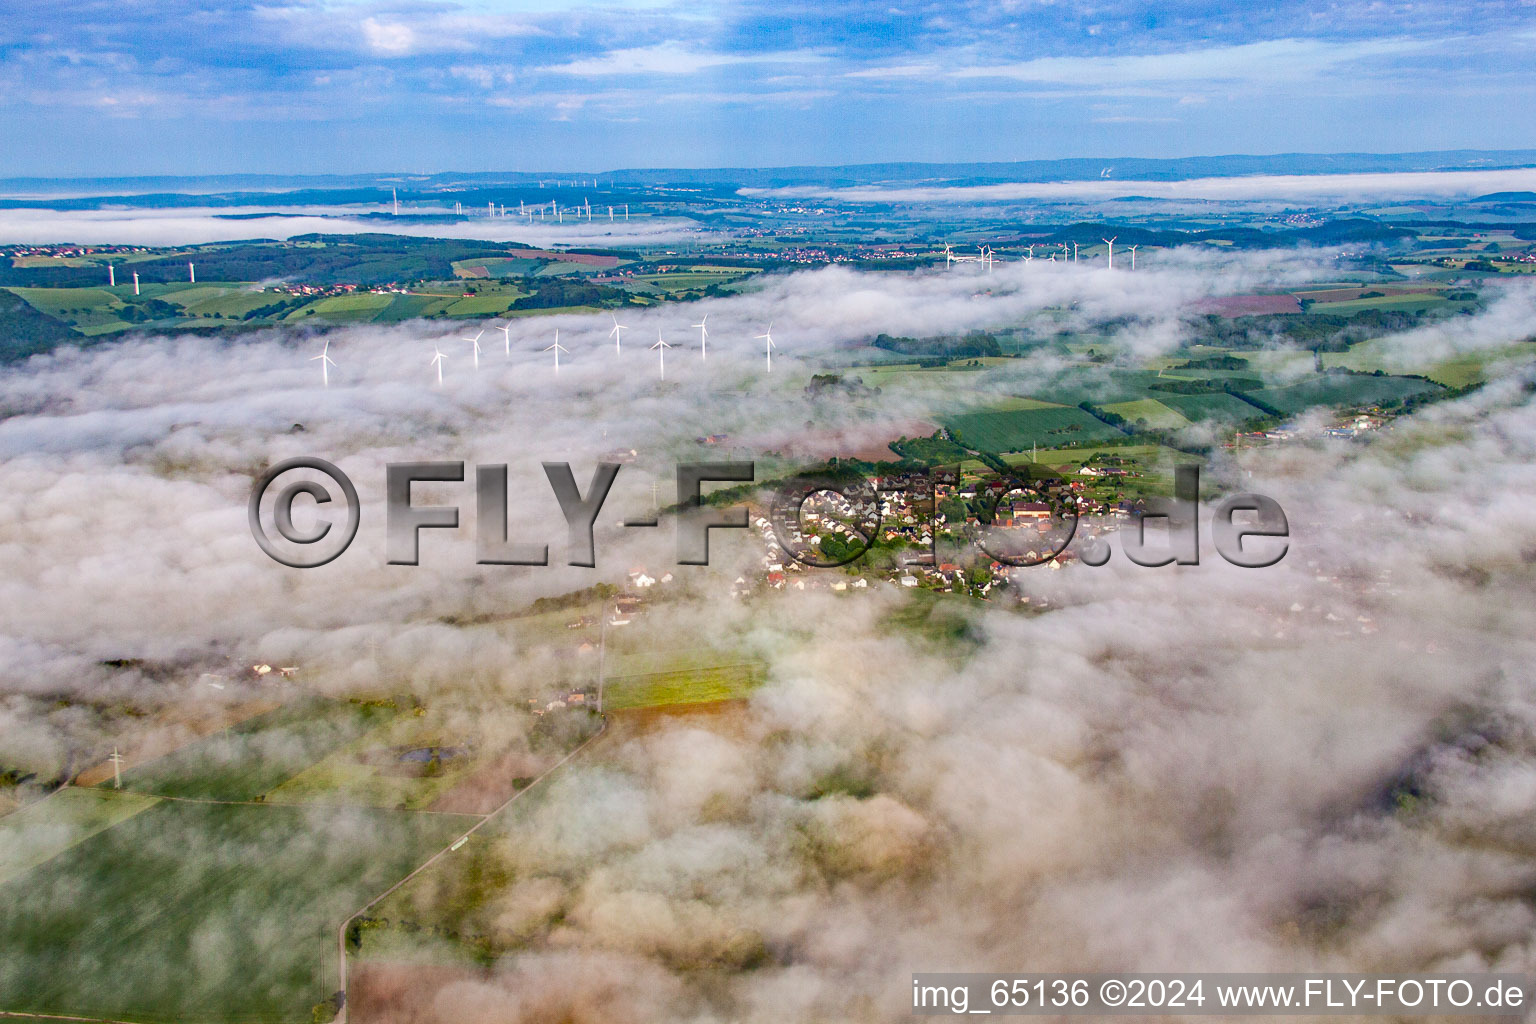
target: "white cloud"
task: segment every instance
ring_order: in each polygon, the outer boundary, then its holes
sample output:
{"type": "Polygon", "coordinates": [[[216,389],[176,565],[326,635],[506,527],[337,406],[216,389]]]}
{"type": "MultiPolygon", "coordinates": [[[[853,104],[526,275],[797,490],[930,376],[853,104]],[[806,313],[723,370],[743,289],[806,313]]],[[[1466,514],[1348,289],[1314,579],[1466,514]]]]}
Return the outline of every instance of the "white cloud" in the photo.
{"type": "Polygon", "coordinates": [[[726,54],[692,50],[674,41],[645,47],[613,50],[598,56],[546,67],[540,70],[554,73],[587,76],[646,74],[686,75],[720,67],[754,64],[781,63],[802,63],[823,60],[819,55],[803,51],[759,54],[726,54]]]}
{"type": "Polygon", "coordinates": [[[368,48],[381,55],[398,56],[409,54],[415,50],[417,37],[415,31],[409,26],[399,22],[392,21],[386,22],[374,17],[370,17],[363,20],[360,26],[368,48]]]}
{"type": "Polygon", "coordinates": [[[996,78],[1040,84],[1072,84],[1095,87],[1133,86],[1151,83],[1303,80],[1344,65],[1444,47],[1448,41],[1392,38],[1339,42],[1295,38],[1166,53],[1092,56],[1042,57],[1019,62],[961,67],[947,73],[954,78],[996,78]]]}

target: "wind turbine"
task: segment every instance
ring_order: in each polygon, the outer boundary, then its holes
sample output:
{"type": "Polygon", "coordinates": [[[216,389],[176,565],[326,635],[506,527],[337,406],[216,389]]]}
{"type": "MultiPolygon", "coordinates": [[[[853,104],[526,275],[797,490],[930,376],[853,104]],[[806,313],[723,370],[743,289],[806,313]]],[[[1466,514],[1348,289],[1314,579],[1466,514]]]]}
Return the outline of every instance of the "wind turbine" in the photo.
{"type": "Polygon", "coordinates": [[[660,376],[663,380],[665,375],[664,370],[664,356],[665,350],[673,347],[663,340],[660,328],[658,328],[658,339],[657,343],[649,348],[658,351],[660,376]]]}
{"type": "Polygon", "coordinates": [[[1078,262],[1078,244],[1075,240],[1072,244],[1072,260],[1074,263],[1078,262]]]}
{"type": "Polygon", "coordinates": [[[1135,270],[1135,262],[1136,258],[1135,255],[1138,245],[1132,245],[1128,247],[1131,257],[1131,269],[1135,270]]]}
{"type": "Polygon", "coordinates": [[[1113,269],[1113,245],[1118,236],[1114,236],[1108,239],[1101,239],[1108,247],[1108,269],[1113,269]]]}
{"type": "Polygon", "coordinates": [[[701,319],[701,323],[690,326],[700,329],[701,333],[701,345],[702,359],[707,360],[707,313],[701,319]]]}
{"type": "Polygon", "coordinates": [[[438,383],[441,386],[443,382],[443,364],[445,356],[435,344],[434,346],[435,355],[431,362],[437,367],[438,383]]]}
{"type": "Polygon", "coordinates": [[[1025,263],[1032,261],[1033,257],[1034,244],[1026,246],[1027,252],[1025,259],[1025,263]]]}
{"type": "Polygon", "coordinates": [[[559,354],[563,351],[568,353],[570,351],[559,343],[558,328],[555,328],[555,340],[553,344],[542,351],[553,351],[555,371],[558,375],[559,369],[559,354]]]}
{"type": "Polygon", "coordinates": [[[484,333],[483,328],[475,337],[471,338],[466,337],[462,339],[471,342],[473,346],[474,362],[475,369],[478,370],[481,347],[479,343],[479,339],[484,333]]]}
{"type": "Polygon", "coordinates": [[[510,323],[507,324],[499,324],[493,326],[500,330],[504,333],[504,342],[505,356],[510,357],[510,323]]]}
{"type": "Polygon", "coordinates": [[[946,270],[950,267],[954,261],[950,244],[945,242],[944,247],[944,252],[946,259],[946,270]]]}
{"type": "Polygon", "coordinates": [[[621,355],[622,351],[621,347],[622,333],[627,327],[619,323],[616,318],[616,314],[610,313],[614,326],[609,335],[615,339],[616,349],[616,354],[621,355]]]}
{"type": "Polygon", "coordinates": [[[771,352],[776,346],[771,337],[771,329],[772,323],[771,321],[763,335],[756,336],[756,340],[765,340],[765,355],[767,367],[767,372],[771,374],[771,352]]]}
{"type": "Polygon", "coordinates": [[[311,358],[310,362],[318,360],[322,362],[322,374],[323,386],[328,388],[328,367],[336,364],[329,358],[328,353],[329,340],[327,339],[321,354],[311,358]]]}

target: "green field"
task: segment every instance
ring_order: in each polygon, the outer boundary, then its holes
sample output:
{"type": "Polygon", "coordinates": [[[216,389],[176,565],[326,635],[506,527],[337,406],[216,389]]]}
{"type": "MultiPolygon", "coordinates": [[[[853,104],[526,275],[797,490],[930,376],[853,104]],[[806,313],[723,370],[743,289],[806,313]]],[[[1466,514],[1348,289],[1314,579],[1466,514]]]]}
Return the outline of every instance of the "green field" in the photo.
{"type": "Polygon", "coordinates": [[[509,257],[492,257],[453,261],[452,266],[456,274],[460,274],[477,269],[484,269],[489,277],[495,278],[521,275],[534,272],[539,269],[546,260],[542,259],[513,258],[509,257]]]}
{"type": "Polygon", "coordinates": [[[1163,393],[1154,391],[1151,386],[1158,378],[1156,371],[1109,370],[1096,366],[1079,366],[1060,373],[1047,383],[1029,391],[1033,397],[1067,406],[1075,406],[1084,401],[1100,406],[1149,398],[1161,399],[1163,393]]]}
{"type": "Polygon", "coordinates": [[[23,807],[0,820],[0,883],[5,882],[100,832],[156,804],[157,798],[144,795],[70,787],[59,791],[44,799],[23,807]]]}
{"type": "Polygon", "coordinates": [[[374,323],[393,323],[442,312],[452,300],[447,298],[425,295],[413,295],[391,294],[389,304],[374,316],[374,323]]]}
{"type": "MultiPolygon", "coordinates": [[[[1536,358],[1536,345],[1522,342],[1477,352],[1471,352],[1452,357],[1427,368],[1423,372],[1429,379],[1448,387],[1459,388],[1487,379],[1489,366],[1508,360],[1529,361],[1536,358]]],[[[1342,367],[1360,372],[1389,371],[1401,367],[1390,349],[1377,341],[1368,341],[1350,347],[1347,351],[1323,354],[1324,365],[1329,368],[1342,367]]]]}
{"type": "Polygon", "coordinates": [[[1263,411],[1233,395],[1222,392],[1188,395],[1166,394],[1158,398],[1160,402],[1192,422],[1216,419],[1237,423],[1266,416],[1263,411]]]}
{"type": "Polygon", "coordinates": [[[142,766],[133,767],[122,774],[125,789],[177,798],[246,801],[258,799],[333,751],[396,715],[394,709],[310,698],[255,717],[142,766]]]}
{"type": "Polygon", "coordinates": [[[978,450],[998,452],[1022,450],[1036,444],[1053,447],[1073,442],[1085,443],[1105,438],[1124,436],[1121,432],[1079,408],[1058,406],[1030,409],[995,410],[958,415],[947,420],[946,427],[965,444],[978,450]]]}
{"type": "MultiPolygon", "coordinates": [[[[462,737],[444,724],[443,716],[432,714],[403,714],[387,720],[298,773],[268,793],[265,798],[270,803],[340,803],[411,810],[423,809],[464,779],[480,762],[471,751],[443,760],[431,772],[400,770],[397,754],[404,749],[431,747],[460,747],[462,737]]],[[[507,714],[526,715],[526,711],[508,709],[507,714]]]]}
{"type": "Polygon", "coordinates": [[[1295,384],[1251,392],[1256,399],[1275,408],[1285,415],[1293,415],[1315,406],[1349,407],[1375,405],[1440,391],[1441,386],[1430,381],[1416,378],[1354,374],[1326,374],[1309,377],[1295,384]]]}
{"type": "Polygon", "coordinates": [[[0,887],[0,1011],[74,1015],[133,1021],[309,1021],[314,1007],[336,989],[337,931],[345,918],[477,821],[474,817],[371,810],[162,802],[70,848],[0,887]]]}
{"type": "Polygon", "coordinates": [[[186,296],[177,296],[176,300],[184,304],[188,314],[198,316],[208,313],[227,318],[240,318],[252,310],[271,304],[275,300],[271,294],[245,289],[218,289],[214,295],[188,300],[186,296]]]}
{"type": "MultiPolygon", "coordinates": [[[[1121,445],[1051,450],[1041,450],[1038,454],[1039,464],[1055,467],[1065,473],[1074,473],[1096,455],[1107,455],[1146,467],[1169,465],[1176,463],[1197,463],[1201,461],[1198,457],[1165,446],[1154,444],[1130,444],[1121,445]]],[[[1029,461],[1029,453],[1004,458],[1010,465],[1029,461]]]]}
{"type": "Polygon", "coordinates": [[[498,292],[459,299],[447,307],[445,311],[448,316],[484,316],[500,314],[508,310],[514,300],[523,294],[513,288],[498,292]]]}
{"type": "Polygon", "coordinates": [[[1310,307],[1310,312],[1335,314],[1347,316],[1363,310],[1423,312],[1427,310],[1452,305],[1439,294],[1416,294],[1392,295],[1335,302],[1317,303],[1310,307]]]}
{"type": "Polygon", "coordinates": [[[1104,406],[1105,411],[1114,413],[1123,417],[1133,425],[1139,420],[1145,420],[1148,426],[1155,429],[1175,429],[1186,425],[1189,421],[1181,414],[1157,399],[1143,399],[1104,406]]]}
{"type": "MultiPolygon", "coordinates": [[[[119,301],[113,291],[106,288],[47,288],[18,287],[10,289],[39,311],[55,316],[71,309],[106,310],[119,301]]],[[[130,285],[126,291],[131,296],[132,289],[130,285]]]]}
{"type": "Polygon", "coordinates": [[[331,321],[352,322],[368,322],[390,305],[391,296],[368,293],[349,294],[330,296],[316,301],[292,312],[285,319],[292,322],[309,315],[322,316],[331,321]]]}
{"type": "Polygon", "coordinates": [[[657,651],[639,651],[629,654],[610,654],[607,679],[604,688],[604,709],[609,710],[711,702],[745,696],[762,681],[764,665],[730,652],[701,648],[657,651]]]}

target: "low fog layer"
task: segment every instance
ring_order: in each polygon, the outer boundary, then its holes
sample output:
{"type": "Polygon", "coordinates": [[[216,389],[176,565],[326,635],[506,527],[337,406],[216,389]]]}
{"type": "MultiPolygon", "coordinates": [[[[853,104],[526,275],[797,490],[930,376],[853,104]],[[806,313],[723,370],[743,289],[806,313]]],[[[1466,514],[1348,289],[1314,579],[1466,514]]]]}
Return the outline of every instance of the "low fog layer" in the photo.
{"type": "MultiPolygon", "coordinates": [[[[1533,688],[1536,420],[1531,381],[1516,375],[1404,421],[1366,446],[1276,448],[1216,462],[1207,472],[1226,488],[1266,492],[1291,516],[1291,554],[1270,570],[1237,570],[1208,552],[1200,567],[1140,569],[1117,552],[1105,569],[1024,570],[1018,585],[1051,610],[1034,617],[955,600],[971,636],[956,648],[889,624],[905,597],[879,588],[846,600],[794,591],[743,605],[712,585],[755,554],[746,537],[716,534],[712,570],[675,569],[670,529],[639,537],[615,524],[646,509],[658,474],[665,504],[673,462],[700,456],[696,435],[728,432],[747,457],[753,440],[797,428],[853,447],[973,398],[912,389],[858,404],[815,402],[802,389],[816,358],[879,333],[921,335],[997,326],[1056,305],[1069,324],[1131,316],[1104,347],[1134,357],[1176,348],[1186,308],[1204,296],[1305,281],[1329,255],[1238,254],[1218,259],[1174,251],[1133,274],[1043,263],[898,277],[829,269],[772,278],[753,294],[625,315],[624,352],[615,354],[608,316],[542,317],[483,335],[479,370],[460,327],[423,323],[330,331],[331,387],[321,388],[317,338],[278,331],[237,341],[150,338],[36,358],[0,377],[0,725],[5,759],[59,766],[155,729],[112,710],[117,702],[173,708],[217,700],[196,679],[221,658],[302,665],[304,685],[339,694],[407,691],[498,712],[540,685],[508,634],[466,622],[645,567],[673,568],[698,595],[664,611],[701,635],[727,635],[767,663],[768,681],[728,730],[687,723],[607,740],[560,778],[538,811],[493,850],[513,880],[468,926],[530,950],[484,974],[415,987],[393,1004],[401,1020],[532,1021],[904,1020],[912,971],[1534,969],[1536,692],[1533,688]],[[384,564],[383,464],[424,458],[511,465],[513,518],[552,546],[550,568],[475,567],[471,485],[418,487],[418,504],[454,500],[462,509],[459,536],[426,535],[419,567],[384,564]],[[364,524],[353,548],[321,570],[286,570],[259,553],[244,519],[252,475],[294,454],[337,462],[359,486],[364,524]],[[537,462],[569,459],[581,486],[604,451],[637,448],[602,513],[596,570],[563,567],[563,527],[537,462]],[[187,668],[153,676],[102,665],[126,657],[187,668]],[[757,339],[770,320],[779,346],[770,376],[757,339]],[[710,357],[701,361],[692,322],[709,313],[710,357]],[[569,351],[556,375],[547,347],[557,326],[569,351]],[[448,355],[442,387],[430,363],[435,345],[448,355]],[[661,380],[657,330],[671,343],[661,380]]],[[[1386,340],[1403,357],[1508,346],[1529,334],[1532,292],[1515,287],[1478,317],[1386,340]]]]}
{"type": "Polygon", "coordinates": [[[572,212],[564,211],[564,222],[508,215],[492,217],[473,209],[468,220],[454,223],[436,219],[451,210],[403,210],[400,218],[364,217],[360,215],[388,213],[387,206],[365,210],[345,207],[299,208],[239,207],[59,211],[40,207],[0,210],[0,244],[46,244],[59,243],[173,246],[261,238],[281,240],[304,234],[386,233],[422,237],[524,242],[534,246],[626,246],[663,244],[695,236],[699,230],[692,220],[642,217],[635,210],[627,222],[620,207],[610,222],[606,204],[592,206],[592,220],[578,220],[572,212]],[[412,213],[433,214],[433,219],[413,219],[412,213]]]}
{"type": "Polygon", "coordinates": [[[850,202],[990,202],[1015,200],[1083,201],[1116,199],[1129,196],[1174,200],[1292,200],[1313,203],[1364,201],[1372,199],[1472,197],[1490,192],[1528,190],[1536,186],[1536,168],[1466,171],[1289,175],[1254,175],[1157,181],[1115,181],[1111,165],[1101,180],[1049,182],[1010,182],[975,186],[814,188],[744,189],[747,194],[782,197],[824,197],[850,202]]]}

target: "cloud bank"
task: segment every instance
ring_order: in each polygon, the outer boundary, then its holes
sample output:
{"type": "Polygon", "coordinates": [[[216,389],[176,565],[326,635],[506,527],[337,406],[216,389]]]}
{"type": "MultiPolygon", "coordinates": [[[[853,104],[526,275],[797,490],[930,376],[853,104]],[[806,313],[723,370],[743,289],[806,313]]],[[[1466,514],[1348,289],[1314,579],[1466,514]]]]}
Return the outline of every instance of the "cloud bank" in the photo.
{"type": "MultiPolygon", "coordinates": [[[[1153,570],[1127,565],[1020,573],[1035,613],[954,603],[960,641],[894,623],[908,599],[878,586],[852,600],[794,592],[744,604],[724,596],[732,575],[756,556],[744,537],[719,537],[716,566],[689,577],[653,615],[686,636],[717,636],[766,664],[767,684],[727,718],[619,729],[552,781],[546,799],[501,825],[483,853],[507,881],[453,924],[504,954],[491,969],[414,974],[397,965],[359,983],[381,1019],[426,1021],[903,1019],[913,970],[1531,970],[1536,850],[1536,699],[1531,680],[1536,411],[1531,380],[1513,374],[1471,397],[1425,411],[1368,446],[1273,448],[1210,466],[1217,484],[1271,494],[1292,517],[1292,555],[1272,570],[1240,570],[1208,555],[1198,568],[1153,570]]],[[[1104,338],[1111,353],[1176,344],[1179,309],[1203,295],[1304,279],[1314,256],[1174,253],[1131,274],[1062,265],[877,276],[832,268],[770,278],[753,294],[630,314],[623,353],[614,352],[607,316],[517,321],[504,345],[493,331],[478,372],[459,330],[428,323],[332,331],[332,386],[321,387],[310,336],[276,331],[234,341],[150,337],[36,358],[0,376],[0,752],[57,770],[154,739],[126,704],[155,712],[222,701],[197,681],[212,662],[301,664],[305,686],[329,693],[411,692],[515,736],[514,707],[548,684],[564,652],[520,631],[507,611],[644,566],[671,566],[672,542],[619,528],[705,432],[745,439],[787,428],[862,440],[975,397],[892,387],[878,401],[820,402],[803,392],[807,374],[877,332],[920,334],[1013,322],[1050,307],[1071,319],[1139,318],[1104,338]],[[510,464],[513,518],[563,552],[559,513],[536,462],[570,459],[580,480],[602,451],[636,447],[599,522],[599,569],[475,567],[470,490],[447,484],[418,490],[419,503],[454,501],[466,510],[459,535],[426,537],[419,567],[387,566],[383,556],[383,464],[412,458],[510,464]],[[346,469],[363,496],[363,528],[350,551],[322,570],[286,571],[258,552],[244,520],[251,479],[265,464],[316,453],[346,469]],[[769,375],[753,338],[770,319],[782,347],[769,375]],[[685,339],[702,311],[714,329],[708,362],[685,339]],[[546,348],[556,325],[571,353],[556,375],[546,348]],[[651,342],[658,330],[671,342],[664,381],[651,342]],[[429,363],[435,344],[450,355],[442,387],[429,363]],[[157,663],[161,672],[102,664],[124,658],[157,663]]],[[[1406,351],[1515,342],[1530,294],[1513,292],[1449,341],[1420,331],[1387,340],[1406,351]]],[[[212,939],[243,927],[235,915],[207,925],[212,939]]]]}

